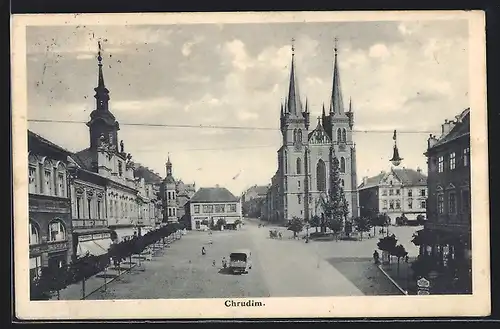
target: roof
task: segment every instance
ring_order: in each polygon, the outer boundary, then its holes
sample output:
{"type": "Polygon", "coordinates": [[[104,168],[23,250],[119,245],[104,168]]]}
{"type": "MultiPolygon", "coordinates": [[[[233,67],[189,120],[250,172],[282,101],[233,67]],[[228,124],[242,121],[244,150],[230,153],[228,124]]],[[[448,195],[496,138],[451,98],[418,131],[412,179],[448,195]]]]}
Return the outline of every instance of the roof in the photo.
{"type": "Polygon", "coordinates": [[[79,166],[83,168],[91,171],[93,170],[92,166],[92,162],[96,162],[97,160],[97,154],[94,149],[93,151],[91,148],[86,148],[86,149],[76,152],[71,156],[79,166]]]}
{"type": "Polygon", "coordinates": [[[470,135],[470,109],[468,108],[461,112],[461,114],[456,117],[459,122],[455,123],[455,126],[445,135],[440,138],[430,149],[431,149],[463,136],[470,135]]]}
{"type": "Polygon", "coordinates": [[[173,176],[169,175],[165,177],[164,182],[168,184],[176,184],[176,182],[173,176]]]}
{"type": "Polygon", "coordinates": [[[148,183],[158,184],[162,182],[162,177],[161,177],[150,169],[139,164],[136,164],[134,170],[134,177],[137,177],[144,178],[145,182],[148,183]]]}
{"type": "Polygon", "coordinates": [[[30,138],[32,142],[34,140],[42,144],[44,144],[60,152],[66,153],[66,155],[70,155],[73,153],[72,152],[56,144],[45,138],[40,135],[28,130],[28,145],[30,142],[30,138]]]}
{"type": "Polygon", "coordinates": [[[221,187],[209,187],[207,188],[200,188],[193,196],[190,201],[193,202],[237,202],[238,200],[228,189],[221,187]]]}
{"type": "MultiPolygon", "coordinates": [[[[427,176],[416,170],[407,168],[391,168],[391,172],[398,178],[402,185],[407,186],[422,186],[427,185],[427,176]]],[[[377,175],[366,179],[366,182],[364,182],[358,186],[358,189],[362,189],[379,186],[386,175],[390,173],[382,172],[377,175]]]]}
{"type": "Polygon", "coordinates": [[[250,255],[251,253],[252,252],[248,249],[239,249],[232,251],[231,254],[245,254],[250,255]]]}
{"type": "Polygon", "coordinates": [[[267,193],[268,187],[267,185],[255,185],[249,188],[245,191],[245,194],[249,193],[254,192],[258,195],[264,195],[267,193]]]}

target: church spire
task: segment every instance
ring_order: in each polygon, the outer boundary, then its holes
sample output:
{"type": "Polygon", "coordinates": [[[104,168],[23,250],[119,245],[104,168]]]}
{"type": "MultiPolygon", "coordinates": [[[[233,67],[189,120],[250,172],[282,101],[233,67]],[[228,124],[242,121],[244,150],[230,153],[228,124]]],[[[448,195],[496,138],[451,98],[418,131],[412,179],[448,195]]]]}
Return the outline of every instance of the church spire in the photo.
{"type": "Polygon", "coordinates": [[[340,78],[338,66],[338,62],[337,58],[338,54],[337,42],[339,41],[335,37],[334,54],[334,58],[333,79],[331,99],[330,112],[335,115],[339,115],[344,113],[344,111],[341,86],[340,82],[340,78]]]}
{"type": "Polygon", "coordinates": [[[102,67],[103,66],[101,52],[102,50],[100,41],[98,41],[98,84],[96,88],[94,88],[95,92],[96,92],[94,96],[96,99],[96,109],[99,111],[108,111],[109,95],[109,90],[105,86],[102,67]]]}
{"type": "Polygon", "coordinates": [[[291,66],[289,86],[287,110],[287,112],[293,115],[297,115],[301,112],[302,108],[298,87],[295,70],[295,52],[294,54],[295,48],[294,43],[295,39],[292,38],[292,55],[291,66]]]}

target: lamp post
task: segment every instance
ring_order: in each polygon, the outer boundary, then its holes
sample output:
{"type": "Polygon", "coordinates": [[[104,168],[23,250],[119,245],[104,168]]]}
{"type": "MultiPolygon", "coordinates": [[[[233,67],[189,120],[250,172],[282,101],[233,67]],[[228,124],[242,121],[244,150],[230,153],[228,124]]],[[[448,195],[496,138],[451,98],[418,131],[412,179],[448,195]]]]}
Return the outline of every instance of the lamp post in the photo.
{"type": "Polygon", "coordinates": [[[389,160],[395,167],[399,166],[403,158],[400,157],[399,152],[397,145],[397,135],[396,130],[394,130],[393,139],[394,140],[393,155],[391,159],[389,160]]]}

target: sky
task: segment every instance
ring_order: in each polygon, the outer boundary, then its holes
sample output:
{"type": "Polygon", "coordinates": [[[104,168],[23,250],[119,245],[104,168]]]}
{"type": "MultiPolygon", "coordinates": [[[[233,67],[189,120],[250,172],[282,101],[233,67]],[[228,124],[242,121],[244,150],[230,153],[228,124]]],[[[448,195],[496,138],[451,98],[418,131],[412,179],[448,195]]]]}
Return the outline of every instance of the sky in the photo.
{"type": "Polygon", "coordinates": [[[69,120],[83,123],[29,122],[29,129],[71,151],[79,151],[89,146],[89,128],[84,124],[95,107],[94,88],[97,84],[97,41],[102,41],[105,84],[110,91],[110,109],[120,123],[119,139],[124,139],[125,151],[132,154],[134,160],[164,176],[167,156],[172,160],[174,177],[187,183],[196,182],[197,187],[221,185],[238,194],[253,184],[267,185],[277,168],[277,153],[281,140],[279,128],[280,104],[287,94],[291,56],[291,39],[294,38],[297,77],[301,98],[308,100],[313,130],[323,103],[329,106],[332,84],[334,37],[338,39],[338,57],[342,90],[346,107],[351,97],[355,122],[353,138],[356,144],[358,181],[390,168],[389,160],[392,155],[392,130],[398,130],[398,147],[403,161],[401,167],[426,170],[425,152],[429,133],[439,134],[444,119],[452,119],[469,105],[468,92],[468,24],[466,20],[416,21],[226,24],[132,25],[124,26],[28,26],[27,30],[28,120],[69,120]],[[126,125],[128,123],[254,127],[269,129],[213,129],[126,125]]]}

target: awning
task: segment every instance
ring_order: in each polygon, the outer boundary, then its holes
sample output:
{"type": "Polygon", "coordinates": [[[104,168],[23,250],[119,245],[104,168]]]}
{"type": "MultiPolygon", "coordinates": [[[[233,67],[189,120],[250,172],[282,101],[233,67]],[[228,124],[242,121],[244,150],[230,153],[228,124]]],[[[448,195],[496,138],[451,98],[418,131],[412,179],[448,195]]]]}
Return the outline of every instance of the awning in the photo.
{"type": "Polygon", "coordinates": [[[41,256],[37,256],[37,257],[30,258],[30,269],[34,269],[40,267],[41,267],[41,256]]]}
{"type": "Polygon", "coordinates": [[[84,241],[79,243],[78,245],[77,252],[77,256],[83,256],[87,254],[88,253],[91,255],[98,256],[102,255],[108,252],[108,249],[103,246],[99,245],[101,244],[96,243],[96,241],[103,241],[101,240],[91,240],[89,241],[84,241]]]}
{"type": "Polygon", "coordinates": [[[125,238],[131,238],[134,236],[134,232],[137,232],[137,229],[132,227],[129,227],[125,228],[115,228],[114,230],[116,233],[118,238],[118,242],[122,242],[125,238]]]}
{"type": "Polygon", "coordinates": [[[151,227],[141,227],[141,234],[143,235],[145,235],[149,232],[155,230],[151,227]]]}
{"type": "Polygon", "coordinates": [[[113,243],[111,239],[107,238],[106,239],[102,239],[92,240],[92,241],[105,250],[108,251],[112,243],[113,243]]]}

